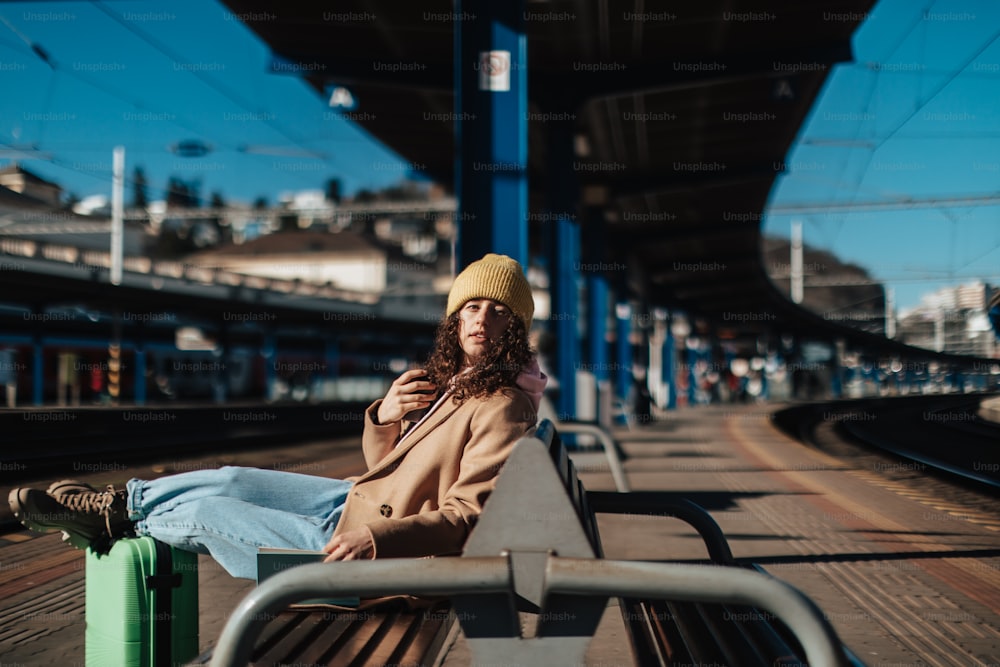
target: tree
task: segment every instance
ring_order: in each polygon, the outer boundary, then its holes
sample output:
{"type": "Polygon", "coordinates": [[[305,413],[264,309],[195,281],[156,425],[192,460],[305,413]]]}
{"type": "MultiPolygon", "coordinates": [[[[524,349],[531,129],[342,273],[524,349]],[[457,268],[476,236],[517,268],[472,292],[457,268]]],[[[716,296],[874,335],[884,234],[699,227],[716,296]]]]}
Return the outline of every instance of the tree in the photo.
{"type": "MultiPolygon", "coordinates": [[[[195,245],[201,247],[208,245],[216,245],[221,242],[230,239],[231,235],[227,233],[228,226],[224,228],[223,224],[224,218],[222,214],[210,216],[204,220],[204,226],[211,228],[207,230],[201,230],[201,233],[196,235],[196,239],[201,237],[202,241],[195,240],[195,245]]],[[[209,201],[209,208],[218,211],[225,209],[227,205],[222,195],[219,191],[213,191],[210,196],[209,201]]]]}
{"type": "Polygon", "coordinates": [[[200,194],[201,182],[197,179],[186,181],[176,176],[172,176],[168,179],[166,196],[168,208],[196,208],[200,206],[201,201],[200,194]]]}
{"type": "Polygon", "coordinates": [[[133,172],[132,185],[133,195],[132,208],[146,208],[148,204],[147,193],[147,180],[142,166],[136,166],[133,172]]]}
{"type": "Polygon", "coordinates": [[[376,193],[372,192],[371,190],[365,189],[361,189],[356,192],[354,199],[355,203],[371,203],[376,201],[377,199],[376,193]]]}
{"type": "Polygon", "coordinates": [[[187,183],[178,177],[172,175],[167,181],[166,202],[168,208],[186,208],[189,206],[190,196],[187,183]]]}
{"type": "Polygon", "coordinates": [[[342,184],[340,179],[330,179],[327,181],[326,192],[327,192],[326,197],[329,201],[339,204],[342,198],[342,184]]]}
{"type": "Polygon", "coordinates": [[[74,192],[70,192],[64,195],[63,208],[64,210],[71,211],[75,205],[81,201],[80,197],[74,192]]]}

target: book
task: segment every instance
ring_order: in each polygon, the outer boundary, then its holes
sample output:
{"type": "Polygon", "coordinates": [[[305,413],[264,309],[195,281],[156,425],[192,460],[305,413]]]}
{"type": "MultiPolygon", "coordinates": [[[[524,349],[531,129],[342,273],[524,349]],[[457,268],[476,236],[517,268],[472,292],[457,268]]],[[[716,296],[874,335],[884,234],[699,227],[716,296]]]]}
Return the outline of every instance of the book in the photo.
{"type": "MultiPolygon", "coordinates": [[[[328,556],[325,552],[319,551],[263,547],[259,547],[257,555],[257,584],[259,585],[269,577],[293,567],[305,564],[321,562],[328,556]]],[[[334,605],[344,607],[356,607],[360,605],[360,598],[352,596],[333,598],[321,598],[305,600],[294,606],[325,605],[334,605]]]]}

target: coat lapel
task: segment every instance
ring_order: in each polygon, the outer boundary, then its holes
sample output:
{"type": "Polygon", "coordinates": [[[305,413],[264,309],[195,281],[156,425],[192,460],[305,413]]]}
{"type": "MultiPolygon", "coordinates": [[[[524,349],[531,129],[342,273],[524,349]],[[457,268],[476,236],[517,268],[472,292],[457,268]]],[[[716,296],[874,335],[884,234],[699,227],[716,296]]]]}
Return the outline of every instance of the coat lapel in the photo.
{"type": "Polygon", "coordinates": [[[441,405],[422,423],[410,429],[402,442],[376,466],[368,471],[363,477],[368,477],[381,471],[385,468],[394,464],[399,460],[430,432],[454,413],[462,405],[449,398],[441,405]]]}

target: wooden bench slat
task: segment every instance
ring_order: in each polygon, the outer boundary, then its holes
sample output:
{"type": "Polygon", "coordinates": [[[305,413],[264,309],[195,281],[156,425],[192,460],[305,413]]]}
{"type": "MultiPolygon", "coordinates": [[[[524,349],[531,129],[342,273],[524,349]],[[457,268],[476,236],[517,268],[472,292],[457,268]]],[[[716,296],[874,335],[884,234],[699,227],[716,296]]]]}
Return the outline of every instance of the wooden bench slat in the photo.
{"type": "Polygon", "coordinates": [[[385,659],[376,663],[391,665],[429,665],[433,663],[437,653],[444,641],[453,619],[449,614],[450,604],[440,604],[419,611],[414,623],[409,626],[405,634],[385,659]]]}
{"type": "Polygon", "coordinates": [[[372,619],[368,621],[357,623],[355,630],[345,642],[329,655],[320,660],[320,664],[327,664],[331,667],[359,667],[367,664],[367,654],[374,650],[383,637],[388,633],[398,617],[398,611],[383,612],[374,612],[372,619]]]}
{"type": "Polygon", "coordinates": [[[404,664],[413,665],[426,663],[423,655],[411,661],[401,659],[409,650],[414,639],[420,635],[421,630],[425,625],[431,628],[439,627],[441,621],[428,616],[424,609],[399,612],[391,623],[386,623],[381,627],[382,632],[377,644],[370,644],[363,655],[359,655],[354,664],[359,666],[364,665],[391,665],[404,664]]]}
{"type": "MultiPolygon", "coordinates": [[[[358,632],[361,625],[368,623],[380,623],[380,619],[372,612],[362,610],[357,612],[314,612],[313,616],[322,627],[321,633],[312,644],[307,647],[295,661],[305,665],[326,665],[330,663],[334,654],[342,650],[349,642],[351,637],[358,632]]],[[[343,658],[353,657],[345,654],[343,658]]],[[[285,662],[293,662],[286,658],[285,662]]]]}
{"type": "Polygon", "coordinates": [[[258,640],[251,659],[255,665],[260,661],[266,662],[268,655],[281,650],[279,647],[284,643],[287,638],[295,633],[297,628],[305,621],[307,615],[294,613],[284,613],[278,615],[267,623],[258,640]]]}
{"type": "Polygon", "coordinates": [[[327,647],[348,629],[352,623],[344,618],[336,622],[323,618],[323,612],[285,611],[265,626],[264,632],[254,651],[252,663],[261,667],[270,667],[275,664],[286,663],[296,660],[302,661],[301,656],[315,646],[327,647]]]}

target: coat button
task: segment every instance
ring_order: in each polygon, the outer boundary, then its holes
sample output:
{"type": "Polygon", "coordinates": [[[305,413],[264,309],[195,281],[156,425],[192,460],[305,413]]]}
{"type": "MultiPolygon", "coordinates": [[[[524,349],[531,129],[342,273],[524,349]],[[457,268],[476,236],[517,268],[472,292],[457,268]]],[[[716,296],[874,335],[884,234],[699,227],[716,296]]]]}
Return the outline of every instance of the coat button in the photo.
{"type": "Polygon", "coordinates": [[[393,511],[391,506],[387,504],[381,505],[379,510],[381,515],[386,518],[391,517],[393,511]]]}

